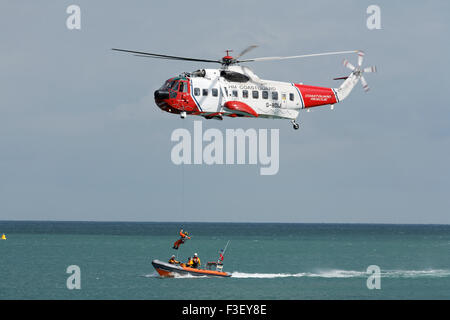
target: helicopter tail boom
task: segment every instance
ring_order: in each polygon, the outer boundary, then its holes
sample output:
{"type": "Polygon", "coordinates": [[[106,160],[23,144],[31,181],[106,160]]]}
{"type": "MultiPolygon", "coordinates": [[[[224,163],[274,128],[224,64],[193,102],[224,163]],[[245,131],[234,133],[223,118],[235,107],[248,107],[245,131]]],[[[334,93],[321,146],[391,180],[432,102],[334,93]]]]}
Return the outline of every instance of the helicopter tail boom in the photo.
{"type": "Polygon", "coordinates": [[[342,84],[339,88],[333,89],[336,93],[337,98],[339,102],[345,99],[350,93],[359,81],[361,77],[356,74],[352,73],[342,84]]]}

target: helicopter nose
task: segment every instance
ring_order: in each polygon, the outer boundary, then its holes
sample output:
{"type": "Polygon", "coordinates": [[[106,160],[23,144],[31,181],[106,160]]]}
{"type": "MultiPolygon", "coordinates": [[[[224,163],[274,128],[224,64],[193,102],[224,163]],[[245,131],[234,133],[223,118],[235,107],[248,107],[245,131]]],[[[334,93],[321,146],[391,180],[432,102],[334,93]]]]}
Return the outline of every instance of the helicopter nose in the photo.
{"type": "Polygon", "coordinates": [[[155,100],[161,100],[168,99],[169,97],[169,92],[165,90],[157,90],[154,92],[154,96],[155,100]]]}

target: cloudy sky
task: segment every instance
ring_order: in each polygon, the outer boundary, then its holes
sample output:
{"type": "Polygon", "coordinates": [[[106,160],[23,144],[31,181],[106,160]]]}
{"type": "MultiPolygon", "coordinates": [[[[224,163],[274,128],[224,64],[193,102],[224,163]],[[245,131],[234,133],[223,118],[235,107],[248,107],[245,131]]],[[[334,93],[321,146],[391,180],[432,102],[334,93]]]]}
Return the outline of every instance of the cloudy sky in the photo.
{"type": "MultiPolygon", "coordinates": [[[[0,220],[236,221],[391,223],[450,223],[450,170],[449,41],[448,2],[352,1],[231,1],[136,1],[133,6],[127,1],[2,1],[0,7],[0,220]],[[365,93],[359,84],[348,99],[331,110],[328,106],[300,113],[301,130],[294,131],[288,120],[231,119],[203,121],[203,128],[280,128],[280,170],[276,176],[261,176],[257,165],[176,166],[169,160],[173,143],[169,138],[174,129],[184,127],[192,131],[193,117],[182,120],[177,116],[161,112],[153,102],[153,93],[165,80],[182,72],[206,67],[202,64],[140,58],[110,51],[114,47],[204,58],[221,58],[225,49],[241,50],[252,43],[260,46],[246,57],[304,54],[318,52],[363,49],[366,53],[365,66],[376,65],[380,72],[366,76],[372,91],[365,93]],[[75,3],[81,7],[81,30],[68,30],[66,7],[75,3]],[[368,30],[366,9],[372,3],[381,7],[381,30],[368,30]]],[[[342,63],[342,55],[277,62],[264,62],[248,64],[261,78],[333,87],[340,85],[331,78],[348,74],[342,63]]],[[[347,55],[353,63],[357,56],[347,55]]]]}

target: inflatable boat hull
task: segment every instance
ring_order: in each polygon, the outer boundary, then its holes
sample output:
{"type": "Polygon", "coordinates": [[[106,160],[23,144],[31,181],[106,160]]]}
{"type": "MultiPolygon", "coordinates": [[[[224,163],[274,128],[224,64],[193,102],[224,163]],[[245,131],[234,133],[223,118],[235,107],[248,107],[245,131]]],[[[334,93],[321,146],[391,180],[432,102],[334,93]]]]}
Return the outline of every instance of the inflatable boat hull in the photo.
{"type": "Polygon", "coordinates": [[[176,265],[164,262],[157,260],[153,260],[152,263],[153,266],[161,277],[173,277],[177,275],[205,276],[224,277],[230,277],[231,275],[230,273],[213,270],[202,269],[192,268],[181,265],[176,265]]]}

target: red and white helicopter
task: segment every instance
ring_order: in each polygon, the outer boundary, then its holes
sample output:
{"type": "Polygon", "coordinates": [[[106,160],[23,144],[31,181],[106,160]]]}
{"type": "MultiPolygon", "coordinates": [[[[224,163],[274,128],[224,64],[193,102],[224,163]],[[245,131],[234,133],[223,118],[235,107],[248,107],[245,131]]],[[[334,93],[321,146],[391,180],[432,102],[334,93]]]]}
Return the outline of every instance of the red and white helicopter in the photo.
{"type": "Polygon", "coordinates": [[[156,104],[164,111],[177,114],[184,118],[188,115],[197,115],[209,119],[223,120],[223,116],[232,117],[273,118],[291,120],[294,129],[298,129],[299,125],[296,121],[300,110],[330,104],[332,109],[335,104],[345,99],[360,79],[364,90],[368,91],[369,87],[363,76],[364,73],[376,72],[376,67],[362,68],[364,53],[358,50],[334,52],[281,57],[266,57],[246,59],[241,59],[242,56],[257,46],[253,45],[245,49],[236,57],[229,56],[230,50],[227,50],[227,55],[220,60],[211,60],[167,55],[113,48],[112,50],[130,53],[142,57],[212,63],[221,64],[221,69],[202,69],[189,73],[185,72],[178,76],[168,79],[161,88],[155,91],[154,96],[156,104]],[[350,53],[358,53],[358,59],[356,67],[344,59],[344,65],[352,71],[348,77],[335,78],[335,80],[345,80],[339,88],[331,88],[261,79],[247,67],[238,65],[242,63],[275,60],[282,60],[317,56],[336,55],[350,53]]]}

